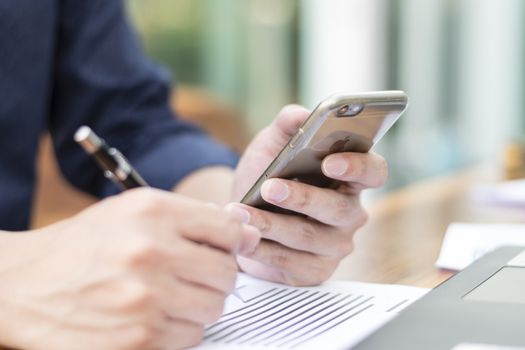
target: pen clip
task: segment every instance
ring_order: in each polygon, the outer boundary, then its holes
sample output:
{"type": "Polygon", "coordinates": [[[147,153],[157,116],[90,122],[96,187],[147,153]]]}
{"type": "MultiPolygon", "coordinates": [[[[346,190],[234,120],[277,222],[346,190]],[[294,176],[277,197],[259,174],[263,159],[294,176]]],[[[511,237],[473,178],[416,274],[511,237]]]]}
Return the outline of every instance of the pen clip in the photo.
{"type": "Polygon", "coordinates": [[[121,181],[125,181],[131,173],[132,169],[130,165],[128,160],[124,157],[122,153],[113,147],[108,150],[108,152],[114,159],[117,162],[117,166],[112,175],[121,181]]]}

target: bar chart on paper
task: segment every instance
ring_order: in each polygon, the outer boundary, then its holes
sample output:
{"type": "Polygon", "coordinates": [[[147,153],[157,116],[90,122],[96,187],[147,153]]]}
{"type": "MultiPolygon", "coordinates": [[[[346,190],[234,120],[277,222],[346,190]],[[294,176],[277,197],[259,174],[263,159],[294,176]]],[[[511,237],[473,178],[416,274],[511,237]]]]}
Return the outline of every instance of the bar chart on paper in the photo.
{"type": "Polygon", "coordinates": [[[223,315],[216,323],[207,326],[203,343],[195,349],[318,349],[322,347],[329,349],[345,349],[354,345],[393,317],[400,311],[425,293],[426,289],[405,286],[331,281],[317,287],[293,287],[262,281],[240,273],[237,283],[237,292],[243,299],[232,296],[228,297],[223,315]]]}

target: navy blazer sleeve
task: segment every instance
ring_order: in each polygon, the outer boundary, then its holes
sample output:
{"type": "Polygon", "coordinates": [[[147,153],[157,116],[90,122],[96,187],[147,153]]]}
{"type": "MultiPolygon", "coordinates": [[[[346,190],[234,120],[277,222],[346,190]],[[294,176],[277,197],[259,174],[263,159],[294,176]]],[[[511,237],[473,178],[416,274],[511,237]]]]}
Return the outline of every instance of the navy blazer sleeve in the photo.
{"type": "Polygon", "coordinates": [[[60,5],[53,92],[49,127],[61,170],[70,182],[81,189],[100,197],[110,195],[118,191],[117,187],[104,178],[95,164],[73,140],[74,131],[81,125],[88,125],[110,144],[121,150],[130,161],[152,186],[168,190],[187,174],[201,167],[212,165],[236,166],[237,156],[222,145],[212,140],[200,130],[194,126],[175,118],[169,107],[169,83],[166,73],[145,58],[135,35],[126,19],[124,6],[121,0],[63,0],[60,5]]]}

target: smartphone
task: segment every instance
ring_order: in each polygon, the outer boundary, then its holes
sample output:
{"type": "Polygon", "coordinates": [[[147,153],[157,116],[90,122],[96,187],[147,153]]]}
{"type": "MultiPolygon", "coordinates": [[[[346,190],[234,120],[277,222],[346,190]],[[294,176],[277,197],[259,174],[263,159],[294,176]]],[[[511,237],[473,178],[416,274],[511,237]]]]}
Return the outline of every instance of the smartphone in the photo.
{"type": "Polygon", "coordinates": [[[378,142],[403,113],[407,107],[408,99],[407,95],[401,91],[376,91],[363,93],[347,93],[332,95],[320,103],[313,111],[267,168],[260,176],[241,201],[245,204],[267,210],[278,212],[289,212],[264,201],[261,196],[260,189],[265,180],[273,178],[293,179],[304,183],[327,188],[335,188],[339,185],[340,181],[329,178],[322,173],[321,164],[324,158],[330,154],[341,152],[357,152],[366,153],[378,142]]]}

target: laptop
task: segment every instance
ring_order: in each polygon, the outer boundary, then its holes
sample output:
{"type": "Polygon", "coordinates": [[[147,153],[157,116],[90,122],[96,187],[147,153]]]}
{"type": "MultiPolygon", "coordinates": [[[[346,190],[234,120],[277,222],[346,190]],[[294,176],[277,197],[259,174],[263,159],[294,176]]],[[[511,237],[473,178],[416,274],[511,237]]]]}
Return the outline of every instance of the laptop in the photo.
{"type": "Polygon", "coordinates": [[[525,350],[525,247],[504,247],[489,253],[443,283],[405,309],[402,313],[352,349],[365,350],[393,349],[406,350],[505,350],[516,349],[525,350]]]}

